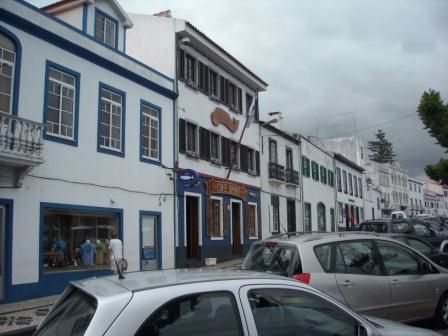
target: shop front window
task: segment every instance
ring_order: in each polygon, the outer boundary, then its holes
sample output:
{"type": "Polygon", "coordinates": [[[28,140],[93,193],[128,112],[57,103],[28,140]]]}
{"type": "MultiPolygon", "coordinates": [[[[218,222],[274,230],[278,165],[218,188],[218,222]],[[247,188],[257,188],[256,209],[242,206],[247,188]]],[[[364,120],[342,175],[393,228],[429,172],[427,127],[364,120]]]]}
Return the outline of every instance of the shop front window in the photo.
{"type": "Polygon", "coordinates": [[[46,273],[58,271],[73,271],[83,269],[90,269],[109,268],[110,264],[109,253],[109,242],[113,232],[118,232],[118,214],[80,212],[45,209],[44,218],[43,257],[43,266],[46,273]]]}

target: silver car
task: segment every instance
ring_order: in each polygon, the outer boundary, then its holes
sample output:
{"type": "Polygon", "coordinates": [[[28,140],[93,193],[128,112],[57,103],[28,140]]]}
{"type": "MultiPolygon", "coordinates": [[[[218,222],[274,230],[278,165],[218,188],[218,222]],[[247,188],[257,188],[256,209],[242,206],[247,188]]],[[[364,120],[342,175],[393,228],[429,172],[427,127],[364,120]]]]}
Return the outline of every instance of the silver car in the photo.
{"type": "Polygon", "coordinates": [[[248,253],[242,265],[243,269],[267,272],[288,276],[307,283],[331,296],[355,311],[362,314],[404,322],[408,322],[433,318],[436,324],[442,328],[448,327],[448,270],[437,265],[416,250],[396,240],[375,234],[346,232],[342,233],[290,234],[278,235],[254,244],[248,253]]]}
{"type": "Polygon", "coordinates": [[[171,270],[167,271],[142,272],[126,274],[124,279],[113,276],[83,280],[71,283],[36,331],[35,336],[54,335],[118,336],[205,335],[223,336],[254,335],[278,336],[285,335],[324,336],[336,335],[341,336],[422,335],[440,335],[434,332],[380,319],[368,320],[358,315],[340,303],[317,290],[295,280],[263,273],[196,270],[171,270]]]}

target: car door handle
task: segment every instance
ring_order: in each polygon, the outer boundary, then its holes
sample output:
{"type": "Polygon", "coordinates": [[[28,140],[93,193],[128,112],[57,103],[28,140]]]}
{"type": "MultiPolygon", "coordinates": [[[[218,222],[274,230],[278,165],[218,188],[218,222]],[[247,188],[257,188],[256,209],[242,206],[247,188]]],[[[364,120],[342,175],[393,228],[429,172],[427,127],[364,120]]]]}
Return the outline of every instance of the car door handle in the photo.
{"type": "Polygon", "coordinates": [[[340,285],[345,287],[349,287],[353,286],[353,283],[349,280],[345,280],[345,281],[340,284],[340,285]]]}
{"type": "Polygon", "coordinates": [[[389,284],[394,285],[399,285],[401,282],[399,280],[395,279],[391,281],[390,280],[389,284]]]}

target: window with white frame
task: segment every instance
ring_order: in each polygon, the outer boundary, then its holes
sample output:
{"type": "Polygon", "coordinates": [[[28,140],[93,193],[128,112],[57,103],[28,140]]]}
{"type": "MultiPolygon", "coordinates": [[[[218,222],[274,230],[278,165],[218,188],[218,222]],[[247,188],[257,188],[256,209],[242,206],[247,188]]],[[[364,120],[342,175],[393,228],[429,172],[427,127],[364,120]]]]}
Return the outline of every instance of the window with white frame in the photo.
{"type": "Polygon", "coordinates": [[[239,147],[237,142],[233,141],[231,141],[230,144],[230,163],[234,165],[232,166],[235,168],[239,168],[240,166],[240,162],[239,147]]]}
{"type": "Polygon", "coordinates": [[[117,26],[116,22],[99,11],[97,11],[95,15],[95,39],[101,42],[116,48],[116,36],[117,26]]]}
{"type": "Polygon", "coordinates": [[[219,134],[212,132],[210,132],[210,154],[211,162],[218,164],[220,163],[220,138],[219,134]]]}
{"type": "Polygon", "coordinates": [[[0,112],[8,113],[12,113],[12,102],[14,82],[14,77],[16,61],[16,48],[14,42],[4,34],[0,33],[0,100],[0,112]]]}
{"type": "Polygon", "coordinates": [[[304,203],[304,231],[307,232],[311,232],[312,230],[312,223],[311,204],[309,203],[304,203]]]}
{"type": "Polygon", "coordinates": [[[74,139],[76,92],[76,77],[66,72],[64,72],[54,67],[48,67],[47,104],[46,133],[59,137],[69,139],[74,139]]]}
{"type": "Polygon", "coordinates": [[[248,172],[256,173],[255,160],[255,151],[251,148],[247,148],[247,162],[248,172]]]}
{"type": "Polygon", "coordinates": [[[187,81],[187,83],[193,86],[196,86],[196,59],[192,56],[190,54],[186,54],[185,59],[185,77],[187,81]]]}
{"type": "Polygon", "coordinates": [[[271,195],[271,206],[270,206],[272,222],[272,229],[271,227],[272,232],[279,232],[280,222],[280,200],[279,196],[275,195],[271,195]]]}
{"type": "Polygon", "coordinates": [[[212,230],[211,235],[212,238],[219,238],[223,237],[223,203],[222,198],[212,196],[211,199],[211,213],[212,211],[211,220],[212,220],[211,227],[212,230]]]}
{"type": "Polygon", "coordinates": [[[218,78],[218,73],[210,69],[209,70],[209,91],[210,97],[215,98],[213,99],[218,99],[219,95],[218,78]]]}
{"type": "Polygon", "coordinates": [[[186,147],[187,155],[195,157],[199,157],[198,148],[198,126],[195,124],[190,122],[186,122],[186,147]]]}
{"type": "Polygon", "coordinates": [[[101,88],[101,94],[100,98],[101,102],[100,109],[100,147],[117,151],[122,151],[122,137],[123,115],[123,96],[105,88],[101,88]]]}
{"type": "Polygon", "coordinates": [[[160,147],[159,143],[160,139],[160,128],[159,123],[160,117],[159,110],[151,107],[145,104],[141,104],[141,114],[142,112],[141,121],[142,122],[141,129],[141,143],[142,157],[147,159],[159,161],[160,159],[160,147]]]}
{"type": "Polygon", "coordinates": [[[339,223],[343,223],[343,204],[340,202],[338,202],[338,213],[339,223]]]}
{"type": "Polygon", "coordinates": [[[258,233],[257,212],[257,204],[255,203],[248,203],[248,209],[247,207],[248,212],[247,217],[247,223],[248,233],[249,237],[254,238],[258,238],[258,233]]]}

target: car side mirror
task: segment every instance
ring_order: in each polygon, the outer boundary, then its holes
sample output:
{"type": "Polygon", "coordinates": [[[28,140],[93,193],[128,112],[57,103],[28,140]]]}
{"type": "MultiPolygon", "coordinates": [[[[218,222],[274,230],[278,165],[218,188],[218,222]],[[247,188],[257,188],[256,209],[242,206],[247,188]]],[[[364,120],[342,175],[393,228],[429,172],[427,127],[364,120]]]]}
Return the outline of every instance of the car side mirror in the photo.
{"type": "Polygon", "coordinates": [[[425,274],[429,274],[433,273],[433,270],[432,265],[426,262],[423,262],[421,266],[422,268],[423,273],[425,274]]]}
{"type": "Polygon", "coordinates": [[[357,327],[356,336],[368,336],[368,332],[366,328],[362,325],[360,323],[357,327]]]}

